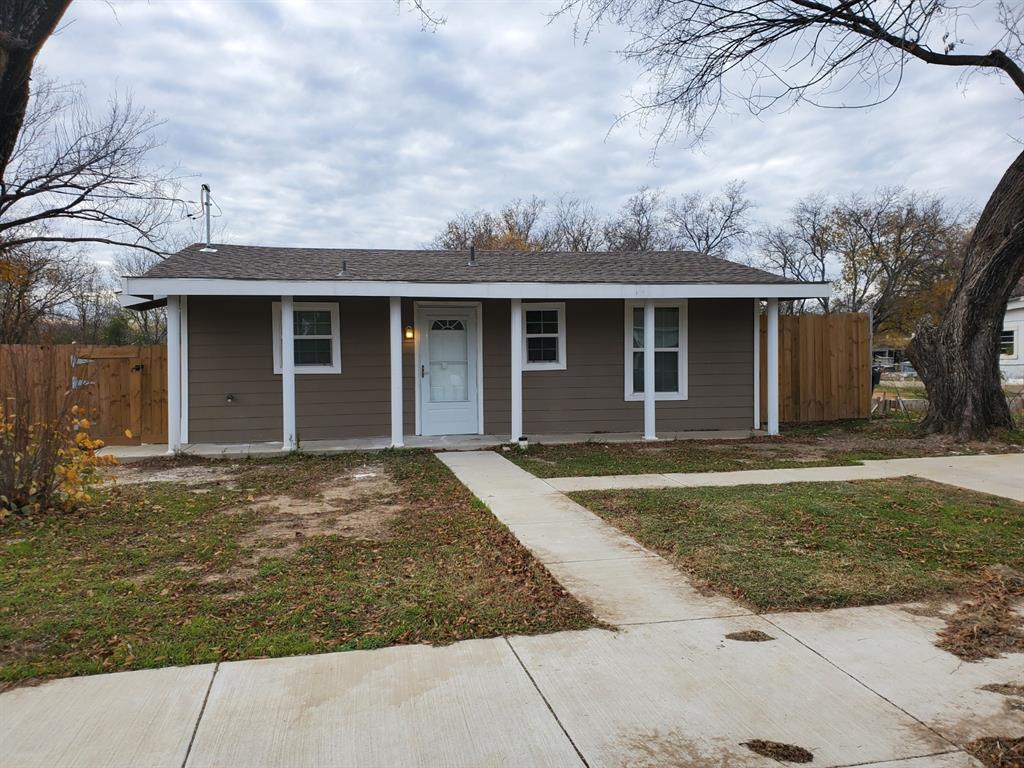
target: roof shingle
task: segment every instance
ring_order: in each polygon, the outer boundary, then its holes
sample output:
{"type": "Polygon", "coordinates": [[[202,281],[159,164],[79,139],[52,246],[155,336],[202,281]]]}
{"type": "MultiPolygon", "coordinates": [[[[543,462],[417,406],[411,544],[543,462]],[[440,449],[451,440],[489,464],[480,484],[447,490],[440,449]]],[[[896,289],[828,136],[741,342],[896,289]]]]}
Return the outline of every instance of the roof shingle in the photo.
{"type": "Polygon", "coordinates": [[[202,252],[203,245],[194,243],[149,269],[142,277],[266,280],[332,280],[441,283],[505,283],[728,284],[791,284],[799,282],[730,261],[688,251],[567,253],[476,250],[477,266],[468,266],[468,251],[289,248],[215,244],[213,252],[202,252]],[[341,275],[343,261],[347,266],[346,275],[341,275]]]}

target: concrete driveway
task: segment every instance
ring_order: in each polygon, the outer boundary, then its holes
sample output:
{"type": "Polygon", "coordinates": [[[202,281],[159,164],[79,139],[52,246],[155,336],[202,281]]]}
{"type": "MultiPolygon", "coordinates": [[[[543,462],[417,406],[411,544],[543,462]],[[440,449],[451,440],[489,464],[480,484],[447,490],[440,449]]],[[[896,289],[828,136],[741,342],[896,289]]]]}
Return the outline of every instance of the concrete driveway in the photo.
{"type": "Polygon", "coordinates": [[[491,451],[441,455],[456,473],[562,581],[616,629],[467,641],[437,648],[421,646],[123,673],[57,681],[0,695],[0,743],[4,766],[171,766],[175,768],[305,766],[712,766],[728,768],[780,765],[749,750],[742,743],[760,738],[797,745],[813,752],[813,766],[887,766],[951,768],[977,765],[958,745],[985,735],[1024,736],[1021,700],[981,689],[988,684],[1024,681],[1024,654],[967,664],[933,646],[940,621],[891,606],[812,613],[755,616],[725,598],[701,595],[672,567],[558,492],[491,451]],[[726,635],[756,629],[773,639],[749,643],[726,635]]]}

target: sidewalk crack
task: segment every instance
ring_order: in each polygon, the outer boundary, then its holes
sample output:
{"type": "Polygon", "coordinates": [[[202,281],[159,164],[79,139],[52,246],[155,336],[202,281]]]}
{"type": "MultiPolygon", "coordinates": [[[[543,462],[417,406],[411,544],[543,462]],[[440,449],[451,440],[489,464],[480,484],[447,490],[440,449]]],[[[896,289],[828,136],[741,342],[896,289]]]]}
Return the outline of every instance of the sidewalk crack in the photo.
{"type": "Polygon", "coordinates": [[[216,675],[219,670],[220,662],[216,662],[204,696],[203,701],[192,732],[186,752],[180,768],[186,768],[189,760],[201,721],[205,713],[205,711],[216,675]]]}
{"type": "Polygon", "coordinates": [[[585,768],[590,768],[589,764],[582,752],[573,739],[562,722],[521,658],[507,636],[503,638],[535,689],[563,733],[576,753],[585,768]]]}

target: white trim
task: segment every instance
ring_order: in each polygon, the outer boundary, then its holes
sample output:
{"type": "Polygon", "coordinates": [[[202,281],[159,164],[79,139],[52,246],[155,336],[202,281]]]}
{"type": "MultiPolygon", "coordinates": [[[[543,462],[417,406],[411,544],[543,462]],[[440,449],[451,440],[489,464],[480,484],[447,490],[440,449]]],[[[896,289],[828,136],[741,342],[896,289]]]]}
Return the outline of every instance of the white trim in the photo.
{"type": "Polygon", "coordinates": [[[522,339],[521,343],[522,351],[521,363],[523,371],[565,370],[567,357],[566,350],[566,317],[565,302],[548,302],[542,303],[532,302],[522,304],[522,339]],[[558,357],[555,362],[530,362],[528,355],[528,339],[532,337],[552,337],[557,337],[558,357]],[[527,313],[531,311],[543,311],[548,310],[557,312],[557,334],[529,334],[527,328],[527,313]]]}
{"type": "Polygon", "coordinates": [[[423,330],[420,320],[420,308],[439,307],[473,307],[476,311],[476,325],[478,416],[478,434],[484,435],[483,343],[482,303],[478,301],[415,301],[414,306],[414,368],[413,372],[415,400],[415,432],[417,436],[423,435],[421,410],[422,406],[421,379],[420,367],[421,363],[420,347],[423,337],[423,330]]]}
{"type": "MultiPolygon", "coordinates": [[[[341,341],[339,304],[335,302],[293,302],[293,311],[329,311],[331,318],[332,364],[328,366],[322,365],[295,365],[295,371],[296,375],[315,374],[338,374],[342,372],[341,355],[341,341]]],[[[282,332],[281,317],[282,319],[281,302],[272,302],[273,330],[273,373],[282,374],[281,344],[282,332]]]]}
{"type": "Polygon", "coordinates": [[[181,351],[180,364],[180,426],[179,435],[181,443],[187,445],[189,441],[189,343],[188,320],[188,296],[182,296],[179,301],[180,331],[179,330],[181,351]]]}
{"type": "Polygon", "coordinates": [[[281,337],[280,345],[281,359],[282,402],[282,451],[288,451],[297,449],[297,443],[294,349],[294,304],[292,296],[282,296],[279,310],[281,337]]]}
{"type": "MultiPolygon", "coordinates": [[[[672,301],[652,301],[654,307],[679,307],[679,350],[664,348],[656,351],[678,351],[678,370],[679,391],[655,393],[655,400],[688,400],[688,301],[684,299],[672,301]]],[[[645,393],[633,392],[633,383],[633,310],[646,304],[626,301],[624,311],[624,400],[629,401],[644,401],[645,393]]],[[[645,372],[645,390],[647,377],[645,372]]],[[[647,340],[645,335],[645,346],[647,340]]]]}
{"type": "Polygon", "coordinates": [[[397,296],[392,296],[389,301],[390,398],[391,424],[391,447],[402,447],[404,443],[403,414],[403,392],[402,359],[403,335],[401,309],[401,298],[397,296]]]}
{"type": "Polygon", "coordinates": [[[167,349],[168,357],[167,370],[168,392],[167,396],[168,406],[168,453],[172,455],[181,449],[180,427],[181,423],[181,355],[180,332],[180,298],[176,295],[170,295],[167,301],[167,349]]]}
{"type": "MultiPolygon", "coordinates": [[[[644,343],[643,350],[644,385],[643,399],[644,407],[644,428],[643,439],[648,441],[657,440],[656,427],[655,342],[655,302],[647,299],[643,306],[644,343]]],[[[682,339],[679,338],[680,348],[677,353],[681,359],[682,353],[682,339]]],[[[630,326],[630,336],[632,337],[633,326],[631,321],[630,326]]],[[[630,366],[630,379],[632,379],[632,366],[630,366]]],[[[633,343],[631,337],[630,346],[633,352],[633,343]]],[[[680,308],[680,319],[682,314],[682,309],[680,308]]],[[[680,326],[684,321],[680,320],[680,326]]]]}
{"type": "Polygon", "coordinates": [[[1005,324],[1001,330],[1000,334],[999,349],[1001,361],[1011,361],[1016,360],[1021,357],[1019,344],[1017,324],[1005,324]],[[1011,343],[1013,350],[1013,354],[1006,354],[1002,353],[1002,334],[1011,333],[1011,343]]]}
{"type": "Polygon", "coordinates": [[[558,300],[590,298],[625,299],[738,298],[754,298],[772,295],[778,298],[826,298],[832,295],[831,285],[815,283],[783,284],[730,284],[708,283],[654,284],[590,283],[486,282],[432,283],[342,280],[246,280],[191,278],[160,278],[126,277],[126,292],[136,295],[168,294],[199,295],[277,295],[284,294],[318,296],[385,296],[400,295],[417,298],[514,299],[558,300]]]}
{"type": "Polygon", "coordinates": [[[1010,299],[1007,305],[1006,310],[1024,309],[1024,297],[1017,297],[1010,299]]]}
{"type": "Polygon", "coordinates": [[[760,402],[760,300],[755,298],[753,302],[753,428],[759,430],[761,426],[760,402]]]}
{"type": "Polygon", "coordinates": [[[523,358],[525,353],[524,320],[521,300],[513,298],[510,302],[510,325],[511,415],[510,424],[511,442],[518,442],[523,435],[523,411],[522,388],[523,358]]]}
{"type": "Polygon", "coordinates": [[[767,301],[767,325],[766,329],[767,343],[767,359],[766,363],[767,389],[767,430],[769,435],[779,435],[779,321],[778,300],[770,297],[767,301]]]}

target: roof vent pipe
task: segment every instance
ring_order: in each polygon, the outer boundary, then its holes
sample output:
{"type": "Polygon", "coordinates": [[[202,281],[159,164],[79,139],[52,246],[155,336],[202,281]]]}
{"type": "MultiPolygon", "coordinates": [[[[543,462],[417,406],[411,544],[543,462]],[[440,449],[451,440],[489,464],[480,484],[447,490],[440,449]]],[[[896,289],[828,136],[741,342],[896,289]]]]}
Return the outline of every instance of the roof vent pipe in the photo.
{"type": "Polygon", "coordinates": [[[469,251],[469,257],[468,266],[473,267],[477,266],[476,253],[475,249],[475,245],[471,245],[469,251]]]}
{"type": "Polygon", "coordinates": [[[341,271],[337,274],[341,277],[345,277],[349,276],[348,267],[348,261],[343,258],[342,263],[341,271]]]}

